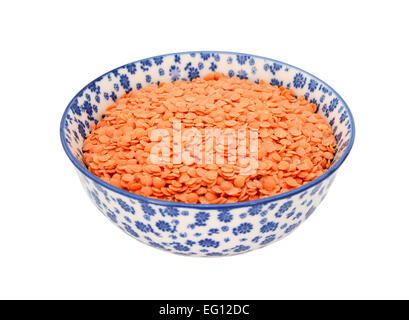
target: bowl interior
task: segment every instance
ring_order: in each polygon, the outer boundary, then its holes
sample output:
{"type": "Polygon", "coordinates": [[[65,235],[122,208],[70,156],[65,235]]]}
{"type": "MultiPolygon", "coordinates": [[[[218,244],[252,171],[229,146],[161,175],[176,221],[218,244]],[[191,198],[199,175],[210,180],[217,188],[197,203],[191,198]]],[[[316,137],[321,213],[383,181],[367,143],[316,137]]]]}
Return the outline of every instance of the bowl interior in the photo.
{"type": "Polygon", "coordinates": [[[86,169],[83,160],[82,147],[84,139],[90,131],[91,122],[97,123],[102,117],[104,110],[114,102],[116,98],[133,89],[139,89],[151,83],[168,82],[179,80],[191,80],[197,77],[202,77],[208,73],[217,71],[230,76],[236,76],[254,82],[263,80],[275,85],[293,89],[297,96],[304,95],[307,100],[315,103],[318,107],[317,112],[325,117],[333,129],[338,146],[332,166],[326,174],[329,174],[331,170],[336,170],[348,154],[352,146],[354,135],[354,125],[351,113],[343,99],[330,87],[325,83],[311,74],[292,66],[275,60],[246,54],[223,52],[188,52],[171,54],[149,58],[131,63],[113,70],[94,80],[81,90],[70,102],[62,118],[60,132],[63,145],[67,154],[77,167],[86,169]]]}

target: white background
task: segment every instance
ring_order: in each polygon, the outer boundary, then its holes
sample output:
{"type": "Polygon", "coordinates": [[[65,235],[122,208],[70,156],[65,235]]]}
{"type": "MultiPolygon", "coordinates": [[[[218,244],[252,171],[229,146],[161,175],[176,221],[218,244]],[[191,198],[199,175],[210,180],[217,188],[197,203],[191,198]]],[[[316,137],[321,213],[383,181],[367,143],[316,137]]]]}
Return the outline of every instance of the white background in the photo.
{"type": "Polygon", "coordinates": [[[1,140],[0,267],[0,298],[104,298],[145,299],[212,298],[216,299],[355,298],[409,298],[409,231],[408,188],[409,66],[407,1],[201,1],[65,1],[12,1],[0,3],[0,86],[1,90],[0,127],[1,140]],[[330,192],[311,218],[289,237],[264,249],[229,258],[190,258],[169,254],[139,243],[112,225],[89,200],[60,144],[59,123],[65,107],[74,95],[91,80],[111,69],[129,62],[156,55],[187,50],[220,50],[250,53],[284,61],[311,72],[331,85],[345,98],[355,117],[357,132],[355,145],[349,157],[341,168],[330,192]]]}

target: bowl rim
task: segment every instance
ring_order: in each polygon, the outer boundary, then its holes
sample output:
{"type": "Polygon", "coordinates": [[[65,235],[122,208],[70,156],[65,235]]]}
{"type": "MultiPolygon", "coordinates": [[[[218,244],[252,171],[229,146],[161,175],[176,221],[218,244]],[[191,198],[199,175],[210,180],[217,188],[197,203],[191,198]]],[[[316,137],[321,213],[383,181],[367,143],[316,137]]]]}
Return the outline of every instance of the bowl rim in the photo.
{"type": "Polygon", "coordinates": [[[302,69],[281,61],[257,55],[244,53],[225,51],[219,51],[199,50],[197,51],[191,51],[177,52],[154,56],[137,60],[115,68],[107,72],[90,82],[79,91],[74,96],[68,104],[61,119],[60,126],[60,137],[63,148],[68,157],[77,169],[88,178],[100,185],[112,191],[128,198],[134,199],[139,201],[167,207],[176,207],[200,209],[222,209],[244,207],[248,207],[267,203],[291,197],[296,194],[301,193],[325,180],[338,170],[349,154],[352,148],[355,138],[355,125],[353,116],[349,107],[341,96],[334,89],[321,79],[310,73],[302,69]],[[65,139],[65,121],[71,105],[81,92],[85,90],[89,85],[97,81],[116,70],[123,68],[130,64],[157,57],[164,57],[177,54],[180,55],[192,54],[193,53],[197,54],[204,53],[208,53],[236,55],[244,55],[269,61],[278,63],[289,67],[308,75],[313,78],[319,81],[332,91],[334,95],[341,100],[347,112],[351,126],[351,136],[347,147],[340,159],[333,165],[322,175],[308,183],[284,193],[260,199],[233,203],[221,204],[194,204],[155,199],[132,193],[116,187],[104,181],[93,174],[79,163],[71,151],[65,139]]]}

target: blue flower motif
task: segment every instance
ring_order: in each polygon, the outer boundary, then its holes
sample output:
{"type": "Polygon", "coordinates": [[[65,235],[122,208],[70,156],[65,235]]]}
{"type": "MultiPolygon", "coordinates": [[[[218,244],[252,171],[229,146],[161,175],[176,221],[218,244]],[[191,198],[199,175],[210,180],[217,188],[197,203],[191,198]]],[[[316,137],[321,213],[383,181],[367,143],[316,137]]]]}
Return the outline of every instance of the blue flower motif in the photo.
{"type": "Polygon", "coordinates": [[[301,222],[300,220],[298,223],[295,223],[289,226],[285,231],[285,233],[288,233],[295,229],[297,227],[298,227],[301,222]]]}
{"type": "Polygon", "coordinates": [[[113,223],[118,223],[118,219],[116,217],[115,212],[114,214],[111,210],[107,210],[107,214],[108,218],[112,220],[113,223]]]}
{"type": "Polygon", "coordinates": [[[293,202],[292,200],[285,202],[284,204],[280,206],[279,211],[274,215],[279,218],[284,214],[282,213],[284,213],[292,206],[293,202]]]}
{"type": "Polygon", "coordinates": [[[185,246],[180,243],[174,242],[176,243],[172,243],[174,244],[174,248],[173,246],[174,249],[179,251],[183,251],[185,252],[190,250],[191,249],[187,246],[185,246]]]}
{"type": "Polygon", "coordinates": [[[293,221],[298,219],[302,216],[302,212],[298,212],[293,218],[292,221],[293,219],[293,221]]]}
{"type": "Polygon", "coordinates": [[[250,249],[250,246],[240,245],[238,246],[236,246],[233,251],[237,253],[240,252],[246,251],[250,249]]]}
{"type": "Polygon", "coordinates": [[[237,61],[240,65],[244,65],[246,62],[250,57],[247,55],[236,55],[236,59],[237,61]]]}
{"type": "Polygon", "coordinates": [[[208,235],[210,236],[214,234],[219,234],[219,230],[216,228],[211,228],[210,230],[209,228],[208,235]]]}
{"type": "Polygon", "coordinates": [[[158,56],[153,58],[154,62],[157,66],[161,65],[163,61],[163,57],[162,56],[158,56]]]}
{"type": "Polygon", "coordinates": [[[277,205],[277,204],[275,201],[274,203],[270,204],[268,208],[270,210],[274,210],[277,205]]]}
{"type": "Polygon", "coordinates": [[[342,136],[342,132],[339,133],[335,135],[335,140],[336,138],[337,143],[339,143],[342,136]]]}
{"type": "Polygon", "coordinates": [[[205,238],[207,239],[203,239],[199,241],[199,245],[203,247],[211,247],[215,248],[219,247],[219,242],[211,239],[209,238],[205,238]]]}
{"type": "Polygon", "coordinates": [[[187,240],[186,243],[186,245],[191,246],[193,246],[196,242],[191,240],[187,240]]]}
{"type": "Polygon", "coordinates": [[[316,80],[312,79],[310,79],[308,86],[308,88],[310,92],[314,92],[318,85],[318,82],[316,80]]]}
{"type": "Polygon", "coordinates": [[[255,63],[255,62],[254,58],[250,58],[249,63],[252,67],[255,63]]]}
{"type": "Polygon", "coordinates": [[[268,64],[264,64],[263,69],[266,71],[268,71],[270,67],[270,65],[268,64]]]}
{"type": "Polygon", "coordinates": [[[279,81],[278,79],[274,78],[272,78],[270,82],[271,85],[280,87],[283,86],[283,81],[279,81]]]}
{"type": "Polygon", "coordinates": [[[237,228],[234,228],[233,230],[233,234],[235,235],[249,233],[253,229],[253,225],[250,223],[246,223],[248,222],[240,224],[237,228]]]}
{"type": "Polygon", "coordinates": [[[347,113],[348,112],[344,111],[341,116],[340,119],[340,123],[342,123],[346,120],[347,116],[347,113]]]}
{"type": "Polygon", "coordinates": [[[211,64],[209,68],[209,70],[212,70],[210,71],[215,72],[217,68],[217,65],[213,62],[211,62],[211,64]]]}
{"type": "Polygon", "coordinates": [[[324,93],[328,93],[328,88],[327,88],[324,86],[320,86],[320,90],[324,93]]]}
{"type": "Polygon", "coordinates": [[[214,59],[216,62],[220,61],[220,57],[219,54],[216,53],[212,53],[212,55],[214,59]]]}
{"type": "Polygon", "coordinates": [[[232,70],[230,70],[229,69],[228,74],[229,77],[233,77],[235,74],[236,73],[232,70]]]}
{"type": "Polygon", "coordinates": [[[255,237],[250,241],[257,243],[261,238],[261,236],[257,236],[255,237]]]}
{"type": "Polygon", "coordinates": [[[209,59],[210,57],[210,53],[200,53],[201,58],[205,61],[209,59]]]}
{"type": "Polygon", "coordinates": [[[282,65],[274,62],[272,68],[274,69],[272,70],[278,71],[282,69],[282,65]]]}
{"type": "Polygon", "coordinates": [[[198,226],[205,226],[206,224],[206,222],[209,218],[209,213],[204,211],[199,211],[201,212],[196,213],[195,218],[195,225],[198,226]]]}
{"type": "Polygon", "coordinates": [[[134,63],[133,63],[126,65],[126,67],[127,71],[131,74],[135,74],[137,70],[136,64],[134,63]]]}
{"type": "Polygon", "coordinates": [[[180,55],[176,54],[175,53],[174,58],[175,63],[180,63],[181,62],[181,58],[180,55]]]}
{"type": "Polygon", "coordinates": [[[198,65],[198,69],[201,70],[204,68],[204,64],[201,62],[199,62],[198,65]]]}
{"type": "Polygon", "coordinates": [[[147,83],[150,83],[151,81],[151,77],[148,73],[148,76],[147,74],[145,78],[147,83]]]}
{"type": "Polygon", "coordinates": [[[231,56],[230,55],[227,59],[227,63],[230,64],[232,64],[233,60],[231,56]]]}
{"type": "Polygon", "coordinates": [[[233,216],[228,209],[220,209],[219,212],[218,216],[217,216],[219,221],[227,223],[232,221],[233,217],[233,216]]]}
{"type": "Polygon", "coordinates": [[[321,186],[321,184],[320,184],[316,186],[311,190],[310,195],[313,196],[318,192],[321,186]]]}
{"type": "Polygon", "coordinates": [[[295,88],[303,88],[305,85],[306,81],[306,77],[304,77],[302,73],[298,73],[294,76],[293,80],[293,84],[295,88]]]}
{"type": "Polygon", "coordinates": [[[170,224],[165,221],[161,220],[160,220],[156,223],[156,227],[160,230],[165,232],[169,232],[173,233],[175,230],[175,226],[173,229],[170,224]]]}
{"type": "Polygon", "coordinates": [[[135,224],[136,227],[141,231],[145,233],[152,232],[153,232],[153,231],[152,227],[148,224],[145,224],[139,221],[136,221],[135,224]]]}
{"type": "Polygon", "coordinates": [[[148,71],[149,69],[152,65],[152,63],[150,59],[147,59],[140,61],[141,65],[141,69],[144,71],[148,71]]]}
{"type": "Polygon", "coordinates": [[[162,215],[163,216],[167,215],[171,217],[175,217],[179,216],[179,210],[175,207],[167,207],[164,209],[160,208],[159,210],[162,215]]]}
{"type": "Polygon", "coordinates": [[[179,80],[181,73],[181,71],[179,67],[175,65],[172,65],[169,70],[169,74],[171,78],[171,81],[175,81],[179,80]]]}
{"type": "Polygon", "coordinates": [[[91,116],[93,112],[91,104],[87,101],[84,101],[83,107],[82,107],[85,112],[86,110],[86,113],[90,116],[91,116]]]}
{"type": "Polygon", "coordinates": [[[296,208],[292,208],[294,209],[292,210],[286,215],[286,219],[290,219],[289,218],[294,215],[296,208]]]}
{"type": "Polygon", "coordinates": [[[145,213],[150,216],[152,216],[156,215],[156,213],[155,209],[153,209],[150,205],[146,203],[142,203],[141,206],[141,207],[144,212],[145,213]]]}
{"type": "Polygon", "coordinates": [[[330,106],[329,104],[328,108],[331,113],[337,106],[339,102],[340,101],[336,98],[334,98],[330,101],[330,106]]]}
{"type": "Polygon", "coordinates": [[[262,210],[263,206],[262,204],[258,204],[253,206],[249,209],[248,213],[252,216],[258,215],[262,210]]]}
{"type": "Polygon", "coordinates": [[[121,208],[127,212],[129,212],[133,214],[135,214],[135,211],[133,207],[129,206],[126,202],[119,198],[117,198],[117,200],[118,204],[122,207],[121,208]]]}
{"type": "Polygon", "coordinates": [[[81,110],[78,105],[78,99],[75,99],[72,103],[70,107],[70,108],[74,114],[81,115],[81,110]]]}
{"type": "Polygon", "coordinates": [[[192,62],[188,62],[184,68],[185,72],[186,71],[192,66],[192,62]]]}
{"type": "Polygon", "coordinates": [[[273,234],[274,235],[270,235],[265,238],[260,244],[263,245],[265,245],[275,240],[275,235],[273,234]]]}
{"type": "Polygon", "coordinates": [[[227,226],[222,226],[221,229],[223,232],[227,232],[229,229],[229,227],[227,226]]]}
{"type": "Polygon", "coordinates": [[[307,212],[305,216],[305,219],[309,218],[310,216],[314,211],[316,207],[315,206],[311,206],[307,212]]]}
{"type": "Polygon", "coordinates": [[[239,77],[241,79],[248,79],[248,75],[246,71],[244,70],[239,70],[237,73],[237,77],[239,77]]]}
{"type": "Polygon", "coordinates": [[[260,230],[262,233],[266,233],[271,231],[275,231],[278,226],[278,223],[276,223],[272,221],[270,222],[269,222],[264,225],[260,228],[260,230]]]}
{"type": "Polygon", "coordinates": [[[191,67],[188,70],[188,77],[191,82],[194,79],[199,77],[200,75],[199,70],[197,68],[191,67]]]}
{"type": "Polygon", "coordinates": [[[101,88],[99,86],[97,87],[96,83],[95,82],[91,82],[93,83],[89,84],[88,89],[92,92],[96,92],[97,90],[97,88],[101,88]]]}
{"type": "Polygon", "coordinates": [[[165,73],[165,71],[161,68],[159,68],[158,72],[160,76],[163,76],[165,73]]]}
{"type": "Polygon", "coordinates": [[[139,90],[142,88],[142,84],[141,83],[137,83],[136,85],[136,89],[139,90]]]}
{"type": "Polygon", "coordinates": [[[86,136],[85,128],[84,124],[81,122],[79,122],[78,125],[78,130],[81,135],[83,138],[84,140],[86,136]]]}
{"type": "Polygon", "coordinates": [[[139,234],[138,234],[133,230],[131,226],[126,223],[123,223],[124,226],[127,232],[133,236],[137,238],[139,237],[139,234]]]}

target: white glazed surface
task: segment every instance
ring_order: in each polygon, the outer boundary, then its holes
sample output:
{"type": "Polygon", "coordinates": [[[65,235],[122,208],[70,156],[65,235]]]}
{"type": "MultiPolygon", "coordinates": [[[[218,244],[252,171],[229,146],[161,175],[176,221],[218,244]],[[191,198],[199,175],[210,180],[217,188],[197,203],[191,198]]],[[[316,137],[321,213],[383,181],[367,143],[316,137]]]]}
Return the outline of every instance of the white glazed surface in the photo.
{"type": "Polygon", "coordinates": [[[352,147],[354,136],[353,118],[347,106],[340,96],[325,83],[308,73],[292,66],[271,59],[245,54],[222,52],[189,52],[165,55],[142,60],[116,69],[96,79],[79,92],[70,103],[61,121],[61,137],[64,149],[76,167],[81,181],[91,199],[101,212],[126,233],[147,244],[173,253],[196,256],[220,256],[237,254],[259,248],[283,238],[294,230],[311,215],[326,195],[335,177],[336,171],[345,159],[352,147]],[[105,109],[124,93],[159,81],[189,80],[216,71],[233,76],[237,76],[255,82],[260,80],[293,89],[297,96],[304,95],[308,100],[317,104],[319,113],[323,115],[331,125],[337,139],[338,149],[332,166],[329,171],[309,184],[280,195],[260,200],[221,205],[192,205],[146,198],[116,188],[95,177],[84,166],[81,149],[85,137],[90,131],[90,123],[99,121],[105,109]]]}

